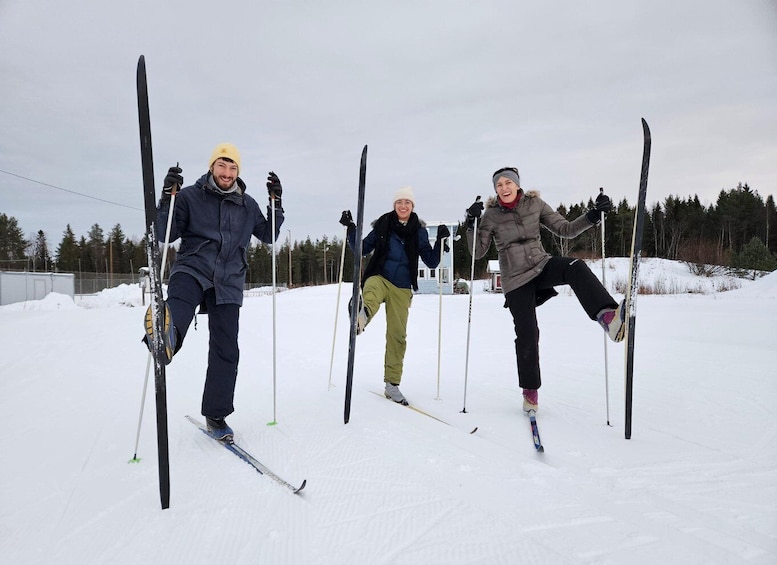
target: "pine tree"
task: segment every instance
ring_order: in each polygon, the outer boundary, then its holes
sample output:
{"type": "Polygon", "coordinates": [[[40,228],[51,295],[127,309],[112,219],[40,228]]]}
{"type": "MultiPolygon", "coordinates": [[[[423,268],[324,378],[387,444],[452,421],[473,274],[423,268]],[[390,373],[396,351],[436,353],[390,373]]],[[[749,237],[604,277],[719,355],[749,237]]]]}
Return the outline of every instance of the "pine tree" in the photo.
{"type": "Polygon", "coordinates": [[[91,269],[84,268],[85,271],[106,272],[106,251],[104,234],[102,229],[98,224],[94,224],[89,231],[87,244],[88,250],[87,260],[91,265],[91,269]]]}
{"type": "Polygon", "coordinates": [[[58,270],[65,271],[77,272],[79,265],[80,250],[74,234],[71,228],[70,224],[68,224],[64,233],[63,238],[56,252],[58,270]]]}
{"type": "Polygon", "coordinates": [[[0,215],[0,261],[7,261],[10,263],[9,267],[14,267],[14,262],[24,260],[26,256],[25,251],[28,245],[24,237],[23,232],[18,225],[17,219],[2,212],[0,215]]]}
{"type": "Polygon", "coordinates": [[[125,273],[129,270],[126,259],[125,237],[120,224],[116,224],[109,234],[107,241],[108,249],[108,269],[109,273],[125,273]]]}
{"type": "Polygon", "coordinates": [[[38,271],[40,270],[45,272],[49,271],[51,260],[45,234],[42,230],[39,230],[32,247],[32,251],[33,271],[38,271]]]}
{"type": "Polygon", "coordinates": [[[741,252],[735,255],[732,260],[732,266],[735,268],[750,271],[750,278],[755,279],[758,275],[758,271],[765,271],[769,272],[777,270],[777,257],[769,252],[765,244],[758,237],[753,237],[743,248],[741,252]]]}

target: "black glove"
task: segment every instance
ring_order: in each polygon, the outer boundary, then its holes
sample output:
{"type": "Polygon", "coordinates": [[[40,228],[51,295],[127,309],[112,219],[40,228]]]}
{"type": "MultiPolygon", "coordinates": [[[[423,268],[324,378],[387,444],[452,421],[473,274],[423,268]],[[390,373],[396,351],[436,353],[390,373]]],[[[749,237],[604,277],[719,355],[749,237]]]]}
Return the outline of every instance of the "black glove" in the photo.
{"type": "Polygon", "coordinates": [[[173,192],[176,192],[183,186],[184,180],[181,174],[183,170],[177,165],[173,167],[170,167],[163,183],[162,194],[162,198],[169,200],[173,192]]]}
{"type": "Polygon", "coordinates": [[[473,227],[475,219],[480,219],[482,213],[484,209],[484,205],[479,196],[478,196],[475,202],[467,209],[466,214],[466,225],[468,228],[473,227]]]}
{"type": "Polygon", "coordinates": [[[353,220],[350,210],[346,210],[342,212],[342,214],[339,223],[344,226],[345,226],[349,229],[355,229],[356,226],[353,220]]]}
{"type": "Polygon", "coordinates": [[[276,207],[281,207],[280,203],[282,192],[282,188],[281,183],[278,177],[273,171],[268,173],[267,181],[266,185],[268,190],[268,194],[271,199],[274,198],[276,199],[276,207]]]}
{"type": "Polygon", "coordinates": [[[589,222],[595,225],[600,222],[602,213],[607,214],[612,210],[612,202],[609,197],[602,192],[599,193],[594,203],[594,207],[587,212],[586,216],[589,222]]]}
{"type": "Polygon", "coordinates": [[[435,248],[441,241],[445,252],[449,251],[448,239],[447,239],[450,235],[450,231],[447,225],[442,224],[437,228],[437,232],[435,248]]]}

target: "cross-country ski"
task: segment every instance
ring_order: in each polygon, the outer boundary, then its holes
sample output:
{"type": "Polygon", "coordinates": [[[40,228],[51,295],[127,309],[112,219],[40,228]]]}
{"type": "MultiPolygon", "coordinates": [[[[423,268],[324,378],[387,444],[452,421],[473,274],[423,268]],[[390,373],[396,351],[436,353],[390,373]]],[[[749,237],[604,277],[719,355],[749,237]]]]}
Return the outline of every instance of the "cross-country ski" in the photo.
{"type": "Polygon", "coordinates": [[[631,249],[629,275],[625,301],[626,331],[625,366],[625,438],[630,440],[632,433],[633,390],[634,370],[634,353],[636,334],[636,301],[639,290],[639,268],[642,255],[642,244],[646,210],[646,198],[651,149],[651,134],[647,122],[642,118],[643,136],[643,153],[633,231],[631,249]]]}
{"type": "Polygon", "coordinates": [[[208,437],[218,443],[222,445],[229,451],[254,468],[258,473],[266,476],[278,484],[290,490],[295,494],[299,493],[306,487],[306,480],[303,480],[299,487],[288,482],[272,471],[252,455],[236,443],[232,436],[222,440],[215,437],[201,421],[187,414],[186,418],[208,437]]]}

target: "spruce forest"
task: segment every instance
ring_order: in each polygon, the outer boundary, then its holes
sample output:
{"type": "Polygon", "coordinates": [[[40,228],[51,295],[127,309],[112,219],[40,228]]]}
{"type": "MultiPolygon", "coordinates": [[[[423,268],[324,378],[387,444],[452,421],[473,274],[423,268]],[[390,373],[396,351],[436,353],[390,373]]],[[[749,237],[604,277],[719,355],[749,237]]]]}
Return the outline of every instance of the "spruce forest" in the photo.
{"type": "MultiPolygon", "coordinates": [[[[764,199],[746,184],[739,184],[735,189],[721,190],[715,204],[705,207],[696,196],[687,198],[669,197],[662,202],[653,204],[647,211],[642,256],[682,261],[698,274],[710,274],[726,270],[756,274],[777,269],[777,212],[772,194],[764,199]]],[[[103,288],[123,283],[137,282],[139,269],[146,265],[145,240],[135,241],[126,237],[118,223],[108,233],[95,223],[86,235],[76,235],[67,224],[59,242],[53,247],[42,230],[28,239],[14,217],[0,212],[0,270],[75,273],[77,293],[97,292],[103,288]]],[[[339,281],[343,236],[293,242],[283,238],[283,230],[276,246],[277,283],[284,286],[302,286],[332,283],[339,281]]],[[[613,203],[614,209],[605,219],[605,252],[608,257],[629,256],[633,228],[634,208],[625,200],[613,203]]],[[[584,258],[601,257],[601,229],[595,228],[572,240],[558,238],[546,230],[541,233],[543,244],[549,253],[584,258]]],[[[248,252],[247,289],[266,285],[272,282],[272,246],[254,243],[248,252]]],[[[455,278],[468,279],[471,267],[471,256],[464,236],[453,245],[455,278]]],[[[574,219],[592,207],[593,201],[560,207],[556,210],[568,219],[574,219]]],[[[486,257],[475,262],[475,279],[485,276],[488,260],[497,258],[493,245],[486,257]]],[[[352,280],[353,257],[346,245],[343,280],[352,280]]],[[[170,248],[169,261],[175,261],[174,248],[170,248]]],[[[456,233],[463,234],[463,225],[459,224],[456,233]]]]}

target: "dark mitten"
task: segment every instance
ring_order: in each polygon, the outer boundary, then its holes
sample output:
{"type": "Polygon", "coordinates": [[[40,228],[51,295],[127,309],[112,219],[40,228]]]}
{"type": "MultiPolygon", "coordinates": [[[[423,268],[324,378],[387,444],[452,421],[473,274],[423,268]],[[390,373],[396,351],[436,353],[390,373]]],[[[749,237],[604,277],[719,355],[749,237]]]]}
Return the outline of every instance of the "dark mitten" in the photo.
{"type": "Polygon", "coordinates": [[[342,214],[339,223],[344,226],[350,229],[356,227],[351,214],[350,210],[346,210],[342,212],[342,214]]]}
{"type": "Polygon", "coordinates": [[[177,165],[173,167],[170,167],[166,176],[163,181],[162,196],[163,199],[169,199],[173,193],[177,192],[182,187],[184,180],[181,174],[183,170],[177,165]]]}
{"type": "Polygon", "coordinates": [[[482,214],[484,209],[484,205],[479,196],[478,196],[475,202],[467,209],[466,214],[466,226],[469,228],[473,227],[475,220],[478,219],[479,220],[482,214]]]}
{"type": "Polygon", "coordinates": [[[270,199],[275,199],[276,201],[275,208],[282,208],[281,201],[282,192],[282,188],[281,183],[278,177],[275,173],[271,171],[268,174],[266,186],[267,186],[268,194],[270,199]]]}
{"type": "Polygon", "coordinates": [[[586,215],[588,221],[595,225],[599,223],[601,219],[602,213],[607,214],[612,210],[612,202],[609,197],[602,192],[599,193],[594,203],[594,207],[587,212],[586,215]]]}

